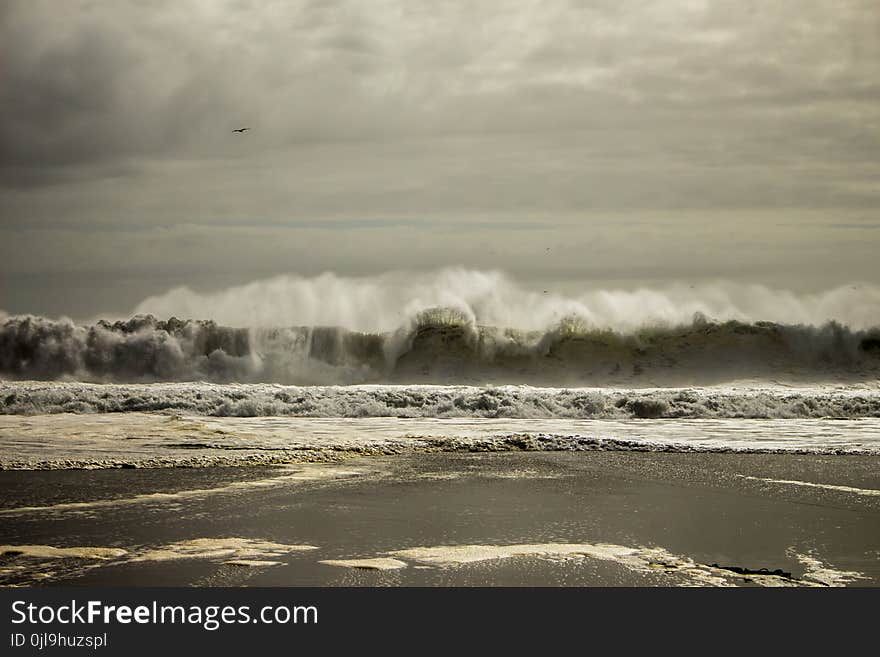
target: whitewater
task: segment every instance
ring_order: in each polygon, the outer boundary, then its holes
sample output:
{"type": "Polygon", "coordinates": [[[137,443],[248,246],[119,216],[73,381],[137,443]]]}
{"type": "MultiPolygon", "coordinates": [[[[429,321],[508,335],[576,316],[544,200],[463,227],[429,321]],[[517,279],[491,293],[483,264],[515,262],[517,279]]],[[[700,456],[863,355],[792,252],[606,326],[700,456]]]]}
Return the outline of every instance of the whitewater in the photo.
{"type": "Polygon", "coordinates": [[[806,296],[763,287],[724,283],[656,289],[587,291],[579,295],[527,290],[501,273],[449,269],[425,274],[393,273],[375,277],[279,277],[208,294],[181,288],[142,301],[129,316],[83,320],[0,313],[0,467],[108,467],[283,462],[374,450],[383,453],[413,449],[478,450],[499,449],[596,450],[875,452],[880,441],[880,288],[857,283],[806,296]]]}

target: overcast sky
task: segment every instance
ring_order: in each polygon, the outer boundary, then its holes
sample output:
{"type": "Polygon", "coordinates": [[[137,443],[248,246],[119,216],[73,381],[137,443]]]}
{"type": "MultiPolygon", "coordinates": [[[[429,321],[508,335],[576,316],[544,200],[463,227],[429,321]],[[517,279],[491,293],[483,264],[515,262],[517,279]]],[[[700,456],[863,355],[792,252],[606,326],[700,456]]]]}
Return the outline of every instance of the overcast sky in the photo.
{"type": "Polygon", "coordinates": [[[431,269],[449,265],[504,270],[525,284],[631,288],[724,279],[814,292],[852,281],[880,282],[880,13],[876,0],[336,0],[312,1],[226,0],[4,0],[0,5],[0,309],[79,317],[131,310],[144,298],[183,284],[205,292],[283,273],[367,275],[398,269],[431,269]]]}

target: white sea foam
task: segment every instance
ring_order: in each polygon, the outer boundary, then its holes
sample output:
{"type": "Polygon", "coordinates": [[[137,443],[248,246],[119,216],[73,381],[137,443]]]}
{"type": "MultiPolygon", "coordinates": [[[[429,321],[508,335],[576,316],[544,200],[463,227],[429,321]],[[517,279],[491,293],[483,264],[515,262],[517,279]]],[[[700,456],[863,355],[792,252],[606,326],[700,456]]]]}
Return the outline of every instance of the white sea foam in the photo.
{"type": "Polygon", "coordinates": [[[864,574],[857,571],[845,571],[833,568],[827,565],[811,554],[804,554],[792,551],[794,555],[806,569],[804,577],[806,579],[817,582],[822,585],[832,587],[840,587],[857,580],[867,579],[864,574]]]}
{"type": "MultiPolygon", "coordinates": [[[[630,571],[651,577],[654,582],[672,585],[729,587],[744,583],[767,587],[839,587],[867,577],[861,572],[835,569],[811,554],[802,554],[790,548],[789,553],[804,566],[804,574],[799,578],[780,572],[748,571],[700,563],[688,557],[674,554],[661,547],[634,547],[608,543],[543,543],[502,545],[486,544],[423,546],[404,548],[369,557],[323,560],[318,563],[346,568],[385,571],[407,568],[452,568],[473,566],[490,561],[527,558],[561,561],[595,560],[614,563],[630,571]]],[[[196,559],[210,560],[233,566],[260,568],[282,565],[284,556],[317,550],[316,545],[284,544],[262,539],[235,537],[206,537],[180,541],[156,547],[122,549],[101,547],[59,547],[43,545],[0,545],[0,555],[14,560],[20,557],[55,562],[59,560],[77,559],[93,563],[81,566],[81,570],[92,569],[104,563],[160,562],[196,559]]],[[[0,576],[18,577],[27,567],[14,561],[3,565],[0,576]]],[[[33,572],[33,579],[54,577],[52,571],[33,572]]]]}
{"type": "Polygon", "coordinates": [[[181,541],[165,545],[158,548],[145,550],[132,556],[129,561],[165,561],[187,559],[206,559],[236,561],[264,560],[268,557],[280,557],[293,552],[310,551],[318,549],[315,545],[289,545],[258,539],[235,537],[220,537],[218,538],[200,538],[181,541]]]}
{"type": "Polygon", "coordinates": [[[741,475],[735,475],[741,478],[745,479],[779,484],[823,489],[849,493],[865,496],[880,496],[880,490],[874,489],[868,489],[849,486],[823,483],[818,483],[796,480],[775,479],[741,475]]]}
{"type": "Polygon", "coordinates": [[[323,560],[319,563],[347,568],[370,570],[395,570],[408,567],[406,563],[397,559],[382,557],[375,557],[371,558],[334,560],[323,560]]]}
{"type": "Polygon", "coordinates": [[[244,559],[235,559],[233,560],[223,561],[224,565],[241,566],[241,567],[256,568],[269,567],[283,565],[282,562],[262,560],[244,559]]]}
{"type": "Polygon", "coordinates": [[[303,544],[284,544],[264,539],[237,537],[204,537],[174,542],[157,546],[133,546],[126,549],[105,547],[71,547],[43,545],[0,545],[0,556],[5,560],[0,570],[0,586],[8,579],[18,580],[24,576],[24,583],[62,576],[75,576],[104,566],[140,562],[166,562],[182,560],[202,560],[219,562],[226,565],[250,568],[262,568],[283,565],[282,559],[288,555],[310,552],[319,549],[315,546],[303,544]],[[36,566],[33,560],[40,560],[36,566]]]}
{"type": "MultiPolygon", "coordinates": [[[[566,419],[413,418],[381,417],[345,418],[168,416],[140,413],[82,415],[0,416],[0,467],[7,469],[31,469],[195,466],[300,463],[299,470],[286,471],[262,482],[243,482],[225,485],[217,490],[232,491],[263,485],[270,486],[301,478],[352,476],[363,471],[357,467],[303,462],[335,460],[348,456],[427,451],[489,451],[512,450],[549,451],[788,452],[829,453],[880,453],[880,418],[840,419],[789,418],[781,419],[566,419]]],[[[145,495],[135,499],[145,502],[204,495],[206,491],[184,491],[179,493],[145,495]]]]}
{"type": "MultiPolygon", "coordinates": [[[[676,578],[669,582],[695,586],[734,586],[741,583],[750,583],[765,587],[820,586],[843,586],[854,580],[864,578],[860,572],[835,570],[811,556],[795,554],[806,569],[802,578],[794,578],[787,574],[758,571],[740,572],[735,569],[699,563],[688,557],[674,554],[661,547],[633,547],[607,543],[544,543],[538,544],[491,545],[477,544],[414,547],[390,551],[387,555],[404,563],[413,563],[436,568],[460,567],[491,561],[518,558],[532,558],[556,560],[584,559],[613,562],[631,571],[646,575],[659,575],[676,578]]],[[[371,559],[352,559],[338,564],[359,563],[371,559]]]]}
{"type": "Polygon", "coordinates": [[[201,499],[209,496],[238,493],[299,483],[350,477],[363,474],[367,469],[323,464],[302,464],[278,469],[264,478],[234,482],[210,488],[184,490],[175,492],[163,492],[139,494],[130,497],[108,498],[98,500],[77,502],[66,502],[40,506],[28,506],[0,509],[0,516],[12,516],[53,513],[70,515],[91,516],[102,510],[119,506],[159,504],[164,505],[192,499],[201,499]]]}
{"type": "Polygon", "coordinates": [[[57,547],[45,545],[0,545],[0,555],[7,556],[21,556],[46,559],[64,559],[68,558],[85,559],[96,559],[103,560],[124,557],[128,551],[119,548],[97,547],[57,547]]]}
{"type": "Polygon", "coordinates": [[[221,417],[252,417],[273,416],[347,418],[375,417],[581,419],[682,418],[880,418],[880,382],[794,386],[750,381],[702,387],[572,387],[425,385],[288,386],[267,384],[162,383],[146,384],[101,384],[72,382],[0,381],[0,415],[31,415],[61,413],[107,413],[154,412],[221,417]]]}

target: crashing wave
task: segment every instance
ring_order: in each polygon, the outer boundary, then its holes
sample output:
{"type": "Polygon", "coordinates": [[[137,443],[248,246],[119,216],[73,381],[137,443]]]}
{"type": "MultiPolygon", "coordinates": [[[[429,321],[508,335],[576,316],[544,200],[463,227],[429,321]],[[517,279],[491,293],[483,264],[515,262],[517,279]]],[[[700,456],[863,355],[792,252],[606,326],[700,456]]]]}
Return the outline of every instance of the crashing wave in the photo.
{"type": "Polygon", "coordinates": [[[477,325],[471,317],[455,308],[432,308],[420,312],[395,331],[367,333],[336,327],[233,328],[202,320],[159,319],[145,314],[123,321],[78,325],[68,319],[54,320],[29,315],[0,318],[0,376],[11,379],[116,382],[203,381],[311,385],[375,383],[484,383],[550,385],[704,385],[745,378],[824,381],[878,378],[880,371],[880,329],[855,330],[831,321],[821,326],[775,324],[770,322],[712,321],[699,314],[687,325],[646,327],[628,332],[593,327],[577,317],[566,317],[544,331],[528,331],[477,325]]]}
{"type": "Polygon", "coordinates": [[[514,418],[619,419],[642,418],[713,419],[880,418],[880,390],[875,386],[791,388],[785,386],[633,389],[601,388],[560,389],[523,386],[486,387],[425,385],[411,386],[285,386],[272,384],[159,383],[147,385],[25,381],[0,383],[0,415],[29,415],[59,413],[107,413],[152,412],[221,417],[255,417],[270,416],[344,418],[388,417],[407,418],[514,418]]]}

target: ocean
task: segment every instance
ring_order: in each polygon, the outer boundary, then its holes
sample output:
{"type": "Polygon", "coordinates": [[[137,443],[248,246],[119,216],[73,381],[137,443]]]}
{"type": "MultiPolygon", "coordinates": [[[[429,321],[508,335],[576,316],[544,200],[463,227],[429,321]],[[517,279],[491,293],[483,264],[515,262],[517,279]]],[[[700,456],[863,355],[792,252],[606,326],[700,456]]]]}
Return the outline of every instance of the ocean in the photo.
{"type": "Polygon", "coordinates": [[[395,330],[364,332],[335,327],[233,328],[202,320],[159,320],[149,315],[87,325],[32,316],[6,317],[0,328],[0,463],[5,467],[120,464],[232,463],[242,459],[276,462],[300,454],[349,449],[426,449],[427,442],[439,449],[620,450],[692,450],[874,452],[880,449],[880,338],[877,329],[854,329],[832,322],[819,326],[695,318],[689,323],[628,330],[590,327],[569,318],[542,331],[481,326],[454,308],[425,309],[395,330]]]}
{"type": "MultiPolygon", "coordinates": [[[[790,323],[735,317],[711,320],[703,303],[688,320],[603,324],[572,315],[549,322],[520,308],[518,328],[486,322],[500,311],[463,310],[461,305],[423,307],[390,327],[366,312],[359,320],[337,325],[225,325],[218,320],[158,319],[152,315],[86,322],[26,315],[0,317],[0,537],[0,584],[334,585],[478,585],[827,586],[876,584],[880,579],[876,545],[880,496],[880,332],[863,320],[790,323]]],[[[819,316],[830,307],[825,297],[800,314],[819,316]]]]}

